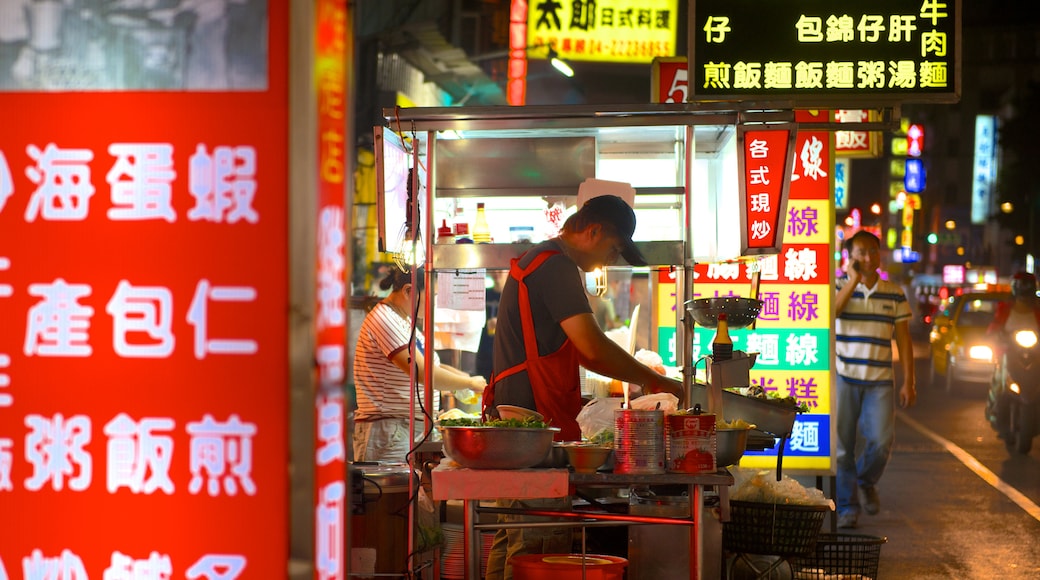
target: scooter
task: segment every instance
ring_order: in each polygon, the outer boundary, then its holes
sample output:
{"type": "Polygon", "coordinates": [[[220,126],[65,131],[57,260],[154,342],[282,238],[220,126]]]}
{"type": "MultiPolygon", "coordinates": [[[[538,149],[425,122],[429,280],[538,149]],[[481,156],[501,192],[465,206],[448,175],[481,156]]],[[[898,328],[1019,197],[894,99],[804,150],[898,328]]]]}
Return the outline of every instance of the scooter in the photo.
{"type": "Polygon", "coordinates": [[[986,406],[986,415],[992,427],[1004,441],[1009,453],[1029,454],[1033,438],[1038,434],[1040,415],[1040,349],[1037,332],[1030,330],[1019,330],[1005,340],[1005,348],[995,371],[986,406]]]}

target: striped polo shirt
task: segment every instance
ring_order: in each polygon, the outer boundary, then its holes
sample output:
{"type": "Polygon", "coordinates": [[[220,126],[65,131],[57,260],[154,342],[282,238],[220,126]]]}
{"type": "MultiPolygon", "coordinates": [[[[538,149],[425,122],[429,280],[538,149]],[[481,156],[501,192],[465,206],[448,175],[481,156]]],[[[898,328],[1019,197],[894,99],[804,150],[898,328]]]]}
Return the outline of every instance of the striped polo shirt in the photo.
{"type": "MultiPolygon", "coordinates": [[[[850,384],[865,386],[894,386],[892,342],[896,323],[911,319],[910,306],[901,287],[890,281],[879,279],[874,288],[868,289],[862,283],[858,285],[844,310],[835,320],[835,347],[837,358],[836,371],[850,384]]],[[[848,277],[837,279],[836,286],[838,292],[848,281],[848,277]]]]}
{"type": "MultiPolygon", "coordinates": [[[[412,390],[409,374],[401,370],[390,360],[400,351],[408,348],[411,337],[411,322],[398,315],[391,306],[380,301],[366,316],[362,323],[354,355],[354,377],[358,407],[355,413],[355,421],[368,421],[387,418],[408,418],[410,414],[409,394],[412,390]]],[[[417,329],[415,336],[417,350],[425,356],[422,332],[417,329]]],[[[439,393],[435,392],[433,414],[439,407],[439,393]]],[[[433,360],[435,365],[440,361],[434,352],[433,360]]]]}

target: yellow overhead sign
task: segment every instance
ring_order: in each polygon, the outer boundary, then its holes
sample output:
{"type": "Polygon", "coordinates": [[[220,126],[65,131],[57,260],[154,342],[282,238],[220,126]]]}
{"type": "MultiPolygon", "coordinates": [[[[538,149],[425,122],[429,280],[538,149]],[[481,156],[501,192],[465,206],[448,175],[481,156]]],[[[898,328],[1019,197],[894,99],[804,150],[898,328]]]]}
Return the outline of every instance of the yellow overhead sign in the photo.
{"type": "MultiPolygon", "coordinates": [[[[528,4],[528,46],[550,46],[564,59],[578,61],[649,63],[656,57],[675,56],[678,21],[678,0],[530,0],[528,4]]],[[[546,50],[530,52],[530,58],[545,58],[546,50]]]]}

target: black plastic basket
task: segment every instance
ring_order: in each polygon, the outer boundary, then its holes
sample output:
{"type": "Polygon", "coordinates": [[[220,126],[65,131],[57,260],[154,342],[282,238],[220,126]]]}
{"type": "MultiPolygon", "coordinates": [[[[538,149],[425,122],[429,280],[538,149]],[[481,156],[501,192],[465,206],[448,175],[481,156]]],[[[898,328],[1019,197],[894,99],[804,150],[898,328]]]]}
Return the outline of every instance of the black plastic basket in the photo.
{"type": "Polygon", "coordinates": [[[793,565],[797,578],[809,580],[851,577],[869,579],[877,579],[881,547],[887,541],[887,537],[853,534],[834,534],[826,533],[819,535],[815,550],[812,554],[795,559],[793,565]]]}
{"type": "Polygon", "coordinates": [[[723,546],[729,552],[780,556],[787,557],[811,554],[815,548],[820,529],[830,507],[826,505],[791,505],[741,501],[730,501],[730,521],[723,524],[723,546]]]}

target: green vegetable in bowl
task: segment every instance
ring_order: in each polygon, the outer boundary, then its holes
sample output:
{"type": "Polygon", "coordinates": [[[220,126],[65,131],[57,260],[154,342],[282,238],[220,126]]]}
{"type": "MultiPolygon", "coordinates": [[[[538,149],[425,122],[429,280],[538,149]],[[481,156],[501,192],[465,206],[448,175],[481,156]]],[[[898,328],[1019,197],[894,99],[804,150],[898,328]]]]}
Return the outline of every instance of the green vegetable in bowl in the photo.
{"type": "Polygon", "coordinates": [[[489,427],[512,428],[533,428],[544,429],[550,427],[549,423],[530,417],[522,419],[489,419],[483,422],[479,419],[463,418],[441,420],[440,425],[443,427],[489,427]]]}

